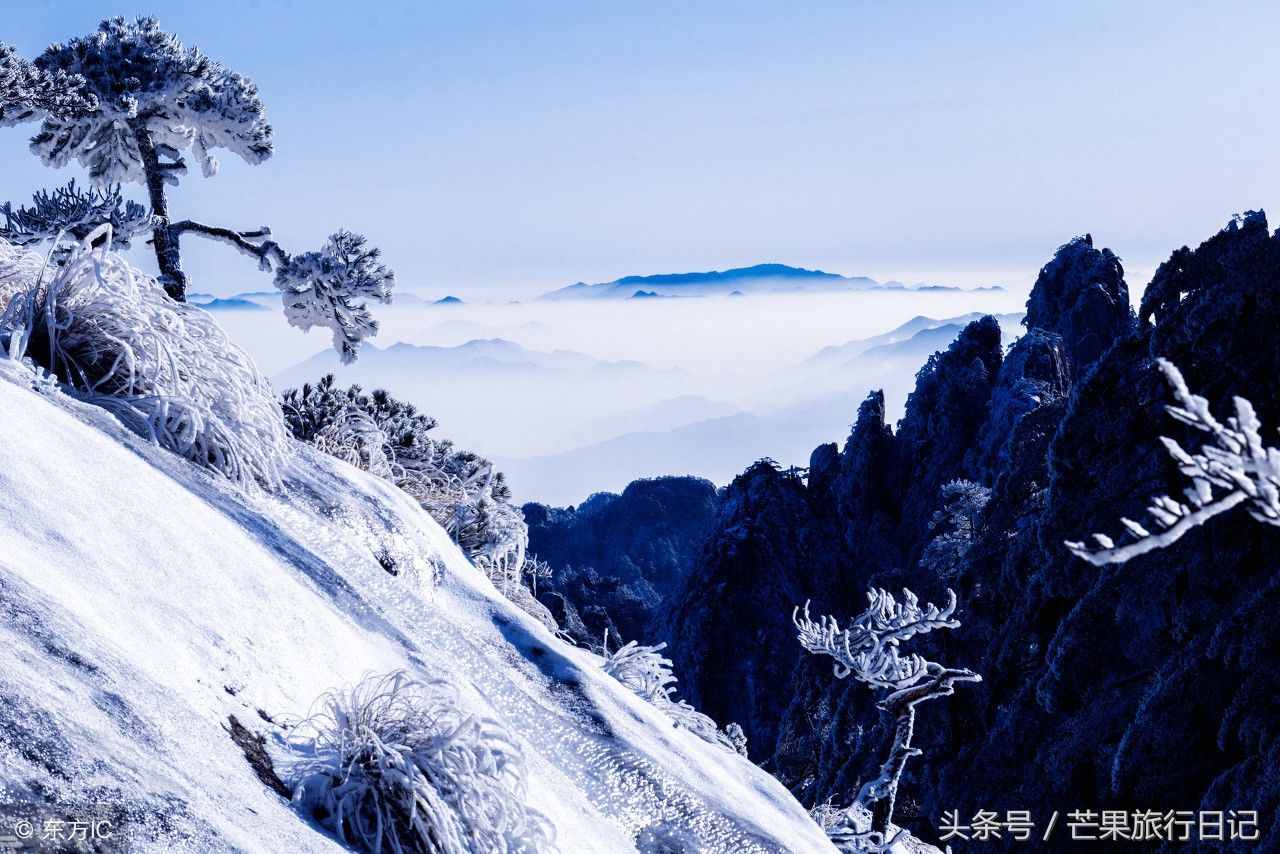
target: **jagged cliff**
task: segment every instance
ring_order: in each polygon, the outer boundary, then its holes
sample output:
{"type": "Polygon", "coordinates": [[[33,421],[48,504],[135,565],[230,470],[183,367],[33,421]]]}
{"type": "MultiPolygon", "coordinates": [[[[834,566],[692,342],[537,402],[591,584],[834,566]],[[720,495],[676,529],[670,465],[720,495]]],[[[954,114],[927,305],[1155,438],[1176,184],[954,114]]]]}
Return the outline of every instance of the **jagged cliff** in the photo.
{"type": "Polygon", "coordinates": [[[1196,249],[1182,248],[1159,268],[1134,316],[1120,261],[1086,235],[1063,246],[1042,270],[1028,301],[1027,331],[1005,352],[994,320],[977,320],[922,369],[898,428],[885,424],[883,398],[875,392],[864,402],[842,452],[828,444],[814,450],[807,482],[767,465],[753,465],[727,489],[718,522],[670,615],[671,652],[686,695],[708,715],[742,723],[753,754],[808,803],[847,801],[880,761],[886,735],[866,688],[834,679],[827,664],[800,655],[789,619],[792,607],[812,597],[815,609],[846,616],[861,610],[867,585],[909,586],[931,600],[953,586],[962,601],[962,629],[919,644],[921,651],[982,672],[986,680],[923,714],[917,740],[926,757],[908,766],[896,816],[925,836],[945,810],[1030,809],[1043,821],[1053,809],[1259,810],[1268,844],[1279,847],[1280,755],[1280,625],[1271,615],[1280,599],[1280,533],[1238,513],[1189,535],[1175,546],[1115,567],[1097,569],[1069,555],[1062,541],[1112,527],[1120,516],[1138,517],[1150,495],[1181,490],[1176,468],[1155,438],[1167,434],[1198,447],[1198,441],[1163,412],[1171,397],[1153,359],[1164,356],[1182,368],[1191,386],[1220,408],[1238,394],[1252,399],[1265,426],[1279,425],[1280,236],[1270,235],[1264,215],[1251,212],[1196,249]]]}

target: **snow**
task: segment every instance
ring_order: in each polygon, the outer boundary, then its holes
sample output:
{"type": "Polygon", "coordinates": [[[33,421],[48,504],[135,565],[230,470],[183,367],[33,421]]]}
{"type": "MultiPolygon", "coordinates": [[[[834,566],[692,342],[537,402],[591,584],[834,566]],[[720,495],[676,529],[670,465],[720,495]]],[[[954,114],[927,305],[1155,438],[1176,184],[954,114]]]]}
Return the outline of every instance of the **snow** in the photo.
{"type": "Polygon", "coordinates": [[[264,737],[281,775],[288,758],[281,721],[303,718],[322,692],[401,667],[416,677],[449,679],[470,711],[498,719],[517,734],[528,763],[531,806],[551,819],[564,852],[635,851],[635,838],[697,839],[697,851],[833,851],[821,830],[779,782],[746,761],[683,730],[604,673],[598,657],[565,644],[505,600],[416,503],[389,484],[300,445],[287,465],[281,492],[250,494],[133,435],[106,413],[52,390],[15,361],[0,359],[0,607],[0,648],[6,650],[0,700],[0,837],[9,817],[58,818],[111,817],[132,851],[340,851],[338,842],[260,782],[226,731],[229,714],[264,737]],[[394,556],[398,575],[384,571],[377,554],[394,556]]]}

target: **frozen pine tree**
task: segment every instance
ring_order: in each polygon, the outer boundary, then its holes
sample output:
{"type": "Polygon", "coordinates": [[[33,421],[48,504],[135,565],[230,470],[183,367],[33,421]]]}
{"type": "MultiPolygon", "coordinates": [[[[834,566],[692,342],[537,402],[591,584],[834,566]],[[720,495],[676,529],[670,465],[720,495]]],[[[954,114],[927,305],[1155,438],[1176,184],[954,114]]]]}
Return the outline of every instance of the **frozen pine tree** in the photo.
{"type": "Polygon", "coordinates": [[[958,574],[969,551],[979,537],[981,515],[990,498],[991,490],[969,480],[956,479],[943,485],[939,498],[940,506],[930,518],[929,540],[920,557],[920,565],[944,579],[950,579],[958,574]]]}
{"type": "Polygon", "coordinates": [[[510,503],[511,493],[503,475],[490,462],[469,451],[458,449],[448,440],[431,437],[437,421],[380,389],[367,394],[358,385],[340,389],[330,374],[315,383],[284,392],[281,401],[287,427],[296,439],[389,480],[416,499],[458,544],[473,563],[506,592],[521,581],[525,567],[529,531],[519,509],[510,503]]]}
{"type": "MultiPolygon", "coordinates": [[[[166,189],[187,173],[187,156],[195,156],[205,177],[217,174],[216,149],[227,149],[252,165],[261,163],[273,154],[272,131],[254,83],[160,29],[155,18],[143,17],[131,22],[119,17],[103,21],[93,34],[52,45],[29,63],[0,47],[0,124],[40,120],[40,127],[29,147],[47,166],[60,167],[74,161],[85,167],[99,190],[130,182],[145,185],[151,205],[150,228],[162,285],[173,299],[184,301],[187,285],[179,247],[184,236],[193,235],[227,244],[255,260],[264,272],[276,272],[289,322],[304,329],[320,325],[333,331],[335,347],[346,363],[354,359],[360,342],[378,331],[363,299],[389,302],[394,278],[362,236],[346,231],[335,232],[321,250],[293,256],[274,240],[269,226],[240,230],[171,218],[166,189]]],[[[114,221],[114,234],[124,233],[114,221]]]]}
{"type": "Polygon", "coordinates": [[[928,660],[917,654],[900,655],[900,644],[915,636],[939,629],[957,628],[960,624],[954,617],[956,596],[948,589],[948,602],[942,609],[930,603],[922,606],[911,590],[904,590],[901,604],[887,590],[873,589],[868,592],[869,607],[843,630],[835,618],[823,615],[816,623],[809,615],[808,604],[792,613],[800,644],[811,653],[833,656],[836,678],[852,676],[872,689],[888,692],[878,705],[895,723],[890,751],[877,776],[862,786],[852,807],[871,811],[870,831],[845,841],[850,850],[881,851],[893,842],[889,833],[898,785],[907,760],[921,751],[913,746],[916,705],[928,700],[953,694],[955,682],[981,682],[981,676],[967,669],[950,668],[928,660]]]}
{"type": "Polygon", "coordinates": [[[31,142],[31,150],[49,166],[60,167],[77,160],[97,184],[132,182],[145,184],[156,219],[153,241],[163,284],[172,296],[181,299],[186,288],[178,244],[179,235],[171,229],[165,188],[187,173],[186,152],[193,153],[206,177],[217,173],[216,148],[225,148],[254,165],[272,156],[272,132],[254,82],[228,69],[159,28],[156,18],[144,17],[131,22],[119,17],[103,21],[93,34],[50,46],[31,63],[37,72],[56,79],[83,80],[84,92],[96,101],[96,110],[66,110],[55,104],[43,112],[41,126],[31,142]]]}
{"type": "Polygon", "coordinates": [[[1157,362],[1171,385],[1177,404],[1165,408],[1173,418],[1206,434],[1208,440],[1195,455],[1187,452],[1173,439],[1161,436],[1161,441],[1189,483],[1180,499],[1165,495],[1154,498],[1148,509],[1151,529],[1126,517],[1120,520],[1130,536],[1130,541],[1120,546],[1106,534],[1093,534],[1094,545],[1069,540],[1065,545],[1076,555],[1098,566],[1124,562],[1151,551],[1171,545],[1196,526],[1241,504],[1253,518],[1267,525],[1280,526],[1280,450],[1265,446],[1260,434],[1261,424],[1250,401],[1240,397],[1234,397],[1235,414],[1222,423],[1211,413],[1208,400],[1191,392],[1178,368],[1163,358],[1157,362]]]}

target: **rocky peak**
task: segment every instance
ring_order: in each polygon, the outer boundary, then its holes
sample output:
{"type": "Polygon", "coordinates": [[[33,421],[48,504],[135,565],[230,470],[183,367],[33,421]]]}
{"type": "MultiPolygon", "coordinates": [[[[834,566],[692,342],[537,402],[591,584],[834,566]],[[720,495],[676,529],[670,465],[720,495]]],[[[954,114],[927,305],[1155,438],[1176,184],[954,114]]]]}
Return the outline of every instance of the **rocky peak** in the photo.
{"type": "Polygon", "coordinates": [[[1058,249],[1051,261],[1042,268],[1028,299],[1024,323],[1028,329],[1038,328],[1061,336],[1070,376],[1077,379],[1130,326],[1132,314],[1123,268],[1117,256],[1108,249],[1097,250],[1090,234],[1074,239],[1058,249]]]}
{"type": "Polygon", "coordinates": [[[916,387],[907,399],[906,410],[897,432],[900,471],[891,480],[907,485],[901,510],[904,523],[910,527],[902,532],[909,541],[917,538],[919,526],[927,520],[936,500],[939,487],[948,480],[969,475],[963,463],[985,421],[991,392],[1003,360],[1000,328],[994,317],[986,316],[967,325],[947,350],[934,354],[917,375],[916,387]]]}
{"type": "Polygon", "coordinates": [[[1012,344],[1006,355],[997,381],[991,393],[988,419],[969,455],[967,469],[973,478],[989,485],[994,483],[999,470],[1010,466],[1009,451],[1017,424],[1030,412],[1064,398],[1070,388],[1067,364],[1060,335],[1033,327],[1012,344]]]}

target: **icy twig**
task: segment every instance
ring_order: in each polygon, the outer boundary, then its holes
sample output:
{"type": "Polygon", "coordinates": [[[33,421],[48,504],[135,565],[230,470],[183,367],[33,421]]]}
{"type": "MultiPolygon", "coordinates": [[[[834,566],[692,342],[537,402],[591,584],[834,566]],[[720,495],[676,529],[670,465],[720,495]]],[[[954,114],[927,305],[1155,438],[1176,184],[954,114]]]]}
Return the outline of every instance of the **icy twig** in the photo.
{"type": "Polygon", "coordinates": [[[1171,417],[1209,435],[1211,442],[1203,445],[1198,453],[1190,454],[1173,439],[1162,436],[1160,440],[1190,484],[1183,492],[1183,501],[1164,494],[1153,499],[1147,510],[1153,530],[1131,519],[1120,520],[1133,540],[1121,546],[1105,534],[1092,534],[1096,547],[1081,541],[1068,541],[1064,544],[1075,555],[1095,565],[1123,563],[1135,557],[1173,544],[1190,530],[1243,503],[1253,518],[1267,525],[1280,526],[1280,450],[1264,446],[1260,433],[1261,424],[1251,403],[1242,397],[1234,397],[1235,414],[1222,423],[1212,413],[1206,398],[1192,394],[1178,368],[1163,358],[1157,362],[1168,380],[1178,404],[1165,407],[1171,417]]]}

